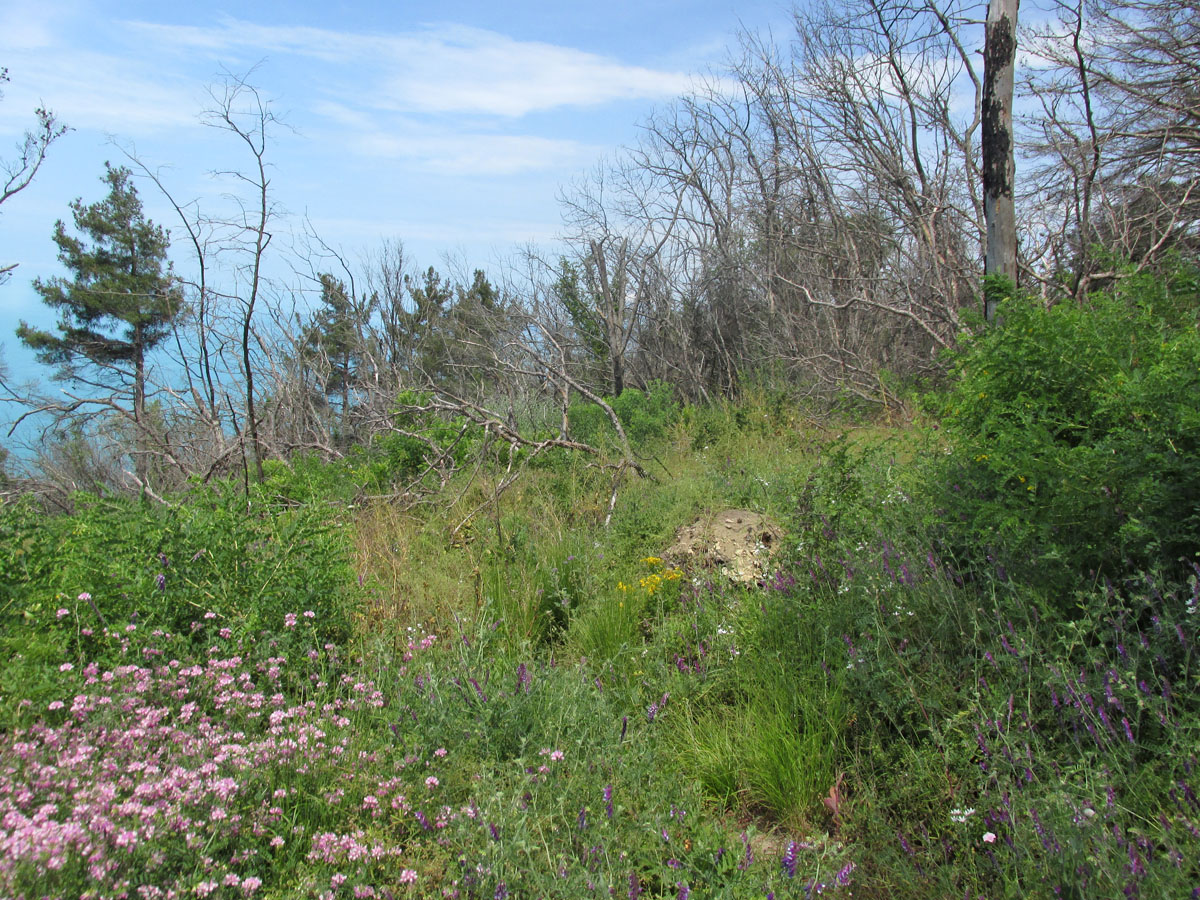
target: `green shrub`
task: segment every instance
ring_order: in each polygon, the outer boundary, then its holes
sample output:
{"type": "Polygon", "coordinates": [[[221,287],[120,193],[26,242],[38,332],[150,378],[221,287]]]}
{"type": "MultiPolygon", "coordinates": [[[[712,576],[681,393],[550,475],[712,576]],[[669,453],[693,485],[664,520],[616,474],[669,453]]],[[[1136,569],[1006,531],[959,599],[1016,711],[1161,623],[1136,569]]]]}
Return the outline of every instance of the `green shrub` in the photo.
{"type": "Polygon", "coordinates": [[[1155,313],[1149,282],[1127,286],[1119,295],[1094,296],[1086,306],[1059,305],[1049,309],[1025,296],[1000,304],[1000,324],[965,337],[952,357],[954,386],[934,403],[952,445],[941,472],[938,500],[947,513],[949,532],[961,547],[980,547],[977,557],[996,553],[1009,570],[1062,587],[1078,576],[1111,576],[1127,568],[1148,570],[1162,567],[1181,574],[1200,546],[1200,336],[1193,326],[1174,327],[1155,313]]]}
{"type": "MultiPolygon", "coordinates": [[[[626,388],[618,397],[606,399],[621,424],[632,447],[636,449],[644,448],[654,441],[663,439],[679,416],[679,407],[670,384],[659,381],[651,384],[646,392],[636,388],[626,388]]],[[[572,404],[568,411],[568,423],[570,434],[579,441],[602,447],[616,447],[616,433],[605,411],[595,403],[579,401],[572,404]]]]}

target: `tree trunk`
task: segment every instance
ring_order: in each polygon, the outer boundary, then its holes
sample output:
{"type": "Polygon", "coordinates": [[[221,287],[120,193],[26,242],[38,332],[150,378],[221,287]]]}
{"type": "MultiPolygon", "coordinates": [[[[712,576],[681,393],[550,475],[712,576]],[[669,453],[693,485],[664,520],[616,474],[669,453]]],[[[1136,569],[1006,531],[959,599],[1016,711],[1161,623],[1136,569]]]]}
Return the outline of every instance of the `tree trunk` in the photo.
{"type": "MultiPolygon", "coordinates": [[[[1002,275],[1015,282],[1017,277],[1017,241],[1014,196],[1015,167],[1013,149],[1012,113],[1017,19],[1019,0],[989,0],[986,27],[982,97],[982,174],[986,236],[984,275],[1002,275]]],[[[996,299],[990,296],[985,299],[985,318],[989,323],[994,321],[996,299]]]]}

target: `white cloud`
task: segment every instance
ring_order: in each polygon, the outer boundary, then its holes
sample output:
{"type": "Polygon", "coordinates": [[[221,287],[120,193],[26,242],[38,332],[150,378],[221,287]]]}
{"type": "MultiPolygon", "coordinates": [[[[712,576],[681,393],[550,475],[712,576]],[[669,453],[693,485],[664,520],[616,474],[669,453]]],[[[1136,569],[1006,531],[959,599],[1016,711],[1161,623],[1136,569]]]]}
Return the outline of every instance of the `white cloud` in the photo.
{"type": "Polygon", "coordinates": [[[43,104],[73,128],[134,133],[196,124],[197,97],[192,87],[169,76],[149,70],[144,64],[94,52],[74,50],[70,52],[31,56],[21,61],[21,84],[14,83],[6,95],[0,114],[5,119],[27,119],[30,109],[43,104]]]}
{"type": "Polygon", "coordinates": [[[541,42],[520,41],[492,31],[458,25],[442,25],[412,32],[387,35],[368,35],[292,26],[261,26],[235,19],[223,19],[219,25],[205,28],[130,22],[130,26],[157,45],[213,53],[239,49],[256,53],[290,53],[328,63],[371,67],[375,80],[360,99],[364,104],[399,111],[434,113],[464,113],[517,117],[536,111],[595,105],[616,100],[671,97],[685,91],[692,81],[685,74],[629,65],[601,55],[541,42]]]}
{"type": "Polygon", "coordinates": [[[601,149],[573,141],[518,135],[467,134],[437,135],[391,134],[381,132],[357,136],[351,141],[354,148],[364,155],[410,159],[416,161],[421,168],[433,174],[463,176],[496,175],[513,175],[531,171],[584,165],[601,154],[601,149]]]}

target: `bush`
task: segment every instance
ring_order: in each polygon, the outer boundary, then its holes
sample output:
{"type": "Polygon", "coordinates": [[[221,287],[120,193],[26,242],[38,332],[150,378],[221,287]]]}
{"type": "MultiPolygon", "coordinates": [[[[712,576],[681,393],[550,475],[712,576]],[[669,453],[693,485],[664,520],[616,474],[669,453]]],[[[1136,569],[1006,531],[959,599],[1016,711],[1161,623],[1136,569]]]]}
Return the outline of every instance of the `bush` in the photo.
{"type": "Polygon", "coordinates": [[[1127,568],[1149,570],[1161,567],[1181,576],[1200,545],[1200,437],[1200,335],[1193,326],[1173,326],[1155,313],[1149,283],[1141,282],[1115,295],[1094,296],[1086,307],[1062,305],[1047,309],[1029,298],[1017,297],[1000,304],[1000,324],[966,337],[952,357],[954,386],[934,403],[951,443],[938,490],[952,537],[961,544],[992,554],[1003,544],[1008,574],[1035,575],[1056,590],[1080,575],[1111,576],[1127,568]]]}
{"type": "MultiPolygon", "coordinates": [[[[607,400],[620,422],[632,446],[638,449],[664,437],[679,416],[679,408],[670,385],[659,381],[651,384],[647,393],[635,388],[627,388],[617,397],[607,400]]],[[[568,425],[572,437],[583,442],[606,447],[616,447],[615,431],[607,415],[599,405],[588,402],[576,402],[568,409],[568,425]]]]}

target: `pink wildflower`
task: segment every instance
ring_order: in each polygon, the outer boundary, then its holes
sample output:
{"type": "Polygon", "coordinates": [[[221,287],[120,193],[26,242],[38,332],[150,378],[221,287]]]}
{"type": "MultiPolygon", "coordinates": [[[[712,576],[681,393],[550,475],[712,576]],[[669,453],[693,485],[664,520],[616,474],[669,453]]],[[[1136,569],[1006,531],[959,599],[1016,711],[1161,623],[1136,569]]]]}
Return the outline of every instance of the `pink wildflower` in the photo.
{"type": "Polygon", "coordinates": [[[70,615],[70,611],[65,608],[59,608],[56,612],[56,616],[60,619],[69,615],[70,615]]]}
{"type": "Polygon", "coordinates": [[[90,601],[92,599],[92,595],[88,592],[81,592],[78,596],[78,600],[84,602],[90,601]]]}
{"type": "Polygon", "coordinates": [[[287,613],[285,616],[285,628],[294,628],[298,620],[296,614],[292,613],[287,613]]]}
{"type": "Polygon", "coordinates": [[[439,785],[440,783],[437,777],[431,775],[425,779],[425,784],[427,788],[431,790],[439,785]]]}
{"type": "Polygon", "coordinates": [[[59,666],[59,670],[62,672],[67,672],[72,671],[74,667],[72,663],[66,662],[59,666]]]}
{"type": "Polygon", "coordinates": [[[447,756],[448,752],[444,747],[440,747],[433,752],[436,757],[443,758],[447,756]]]}
{"type": "Polygon", "coordinates": [[[253,893],[261,886],[262,882],[260,878],[254,876],[250,876],[242,880],[241,886],[245,894],[249,895],[253,893]]]}
{"type": "Polygon", "coordinates": [[[399,876],[399,881],[404,884],[412,884],[416,883],[418,876],[416,871],[411,869],[404,869],[399,876]]]}
{"type": "Polygon", "coordinates": [[[303,613],[303,617],[310,619],[314,619],[316,614],[312,610],[308,610],[303,613]]]}

